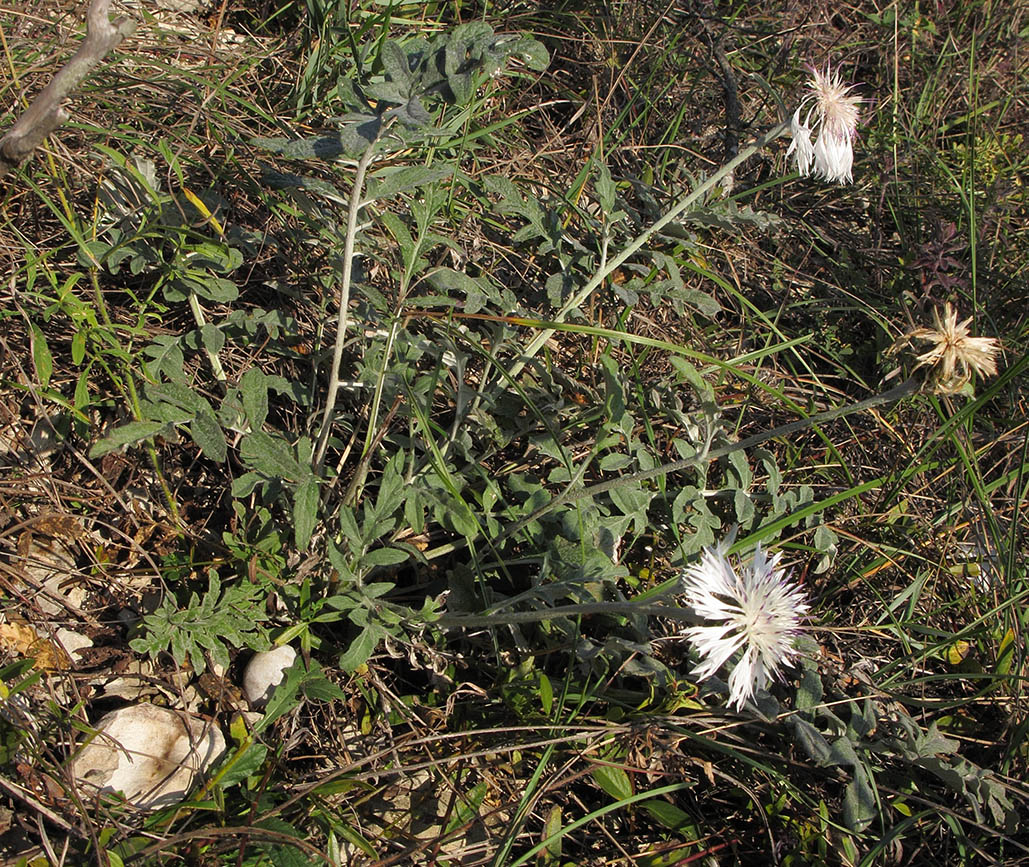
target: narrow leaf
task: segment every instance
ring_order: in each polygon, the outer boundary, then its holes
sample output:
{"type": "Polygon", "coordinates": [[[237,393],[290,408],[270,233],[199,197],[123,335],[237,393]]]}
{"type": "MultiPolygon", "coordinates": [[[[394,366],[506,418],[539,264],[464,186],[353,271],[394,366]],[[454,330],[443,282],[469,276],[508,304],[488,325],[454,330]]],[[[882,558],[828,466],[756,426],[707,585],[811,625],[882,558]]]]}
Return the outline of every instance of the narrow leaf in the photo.
{"type": "Polygon", "coordinates": [[[361,565],[367,568],[379,566],[387,566],[396,565],[405,562],[410,556],[409,552],[395,548],[380,548],[369,552],[362,558],[361,565]]]}
{"type": "Polygon", "coordinates": [[[48,388],[53,372],[53,359],[44,335],[37,325],[31,324],[31,344],[33,360],[39,382],[43,388],[48,388]]]}
{"type": "Polygon", "coordinates": [[[156,435],[166,428],[166,423],[159,421],[139,421],[128,423],[111,431],[104,439],[94,445],[90,450],[90,457],[100,457],[121,447],[134,444],[145,439],[156,435]]]}

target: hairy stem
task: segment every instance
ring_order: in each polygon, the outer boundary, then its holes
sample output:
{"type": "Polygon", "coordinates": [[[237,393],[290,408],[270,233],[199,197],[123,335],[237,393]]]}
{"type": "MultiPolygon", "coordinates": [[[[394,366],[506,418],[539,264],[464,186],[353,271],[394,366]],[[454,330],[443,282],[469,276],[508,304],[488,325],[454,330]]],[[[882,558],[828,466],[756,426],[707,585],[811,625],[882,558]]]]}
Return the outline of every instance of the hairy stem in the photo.
{"type": "MultiPolygon", "coordinates": [[[[626,246],[619,255],[607,262],[602,262],[596,273],[556,314],[553,321],[560,323],[573,311],[579,307],[612,273],[638,251],[656,234],[688,210],[745,161],[760,150],[789,130],[789,123],[781,122],[742,150],[733,158],[677,203],[674,207],[626,246]]],[[[509,378],[517,377],[527,364],[556,332],[552,327],[539,332],[526,347],[521,358],[516,361],[508,373],[509,378]]]]}
{"type": "Polygon", "coordinates": [[[598,615],[626,616],[637,615],[653,616],[695,624],[702,621],[692,610],[666,605],[653,605],[628,601],[610,601],[564,605],[528,611],[504,611],[487,614],[444,614],[432,623],[444,629],[474,629],[543,621],[563,617],[598,615]]]}
{"type": "Polygon", "coordinates": [[[340,370],[348,323],[349,305],[359,214],[365,203],[362,199],[366,173],[375,155],[379,139],[377,135],[368,145],[358,163],[351,193],[343,255],[343,266],[339,296],[339,308],[336,337],[327,390],[325,406],[313,462],[313,471],[319,475],[324,459],[333,423],[341,378],[340,370]]]}

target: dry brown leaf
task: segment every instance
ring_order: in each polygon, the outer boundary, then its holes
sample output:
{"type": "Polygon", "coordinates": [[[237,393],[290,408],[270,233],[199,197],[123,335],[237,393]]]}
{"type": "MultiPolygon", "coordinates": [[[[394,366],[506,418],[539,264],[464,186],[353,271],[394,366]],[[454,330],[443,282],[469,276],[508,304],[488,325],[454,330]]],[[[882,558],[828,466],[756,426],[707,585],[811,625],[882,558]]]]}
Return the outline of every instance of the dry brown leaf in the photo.
{"type": "Polygon", "coordinates": [[[80,521],[76,516],[52,512],[41,515],[32,522],[32,528],[34,532],[42,533],[57,538],[71,540],[78,540],[83,534],[83,529],[80,521]]]}
{"type": "Polygon", "coordinates": [[[13,622],[0,624],[0,649],[28,658],[34,658],[36,669],[48,671],[67,670],[70,666],[70,660],[63,650],[48,639],[40,637],[29,624],[13,622]]]}

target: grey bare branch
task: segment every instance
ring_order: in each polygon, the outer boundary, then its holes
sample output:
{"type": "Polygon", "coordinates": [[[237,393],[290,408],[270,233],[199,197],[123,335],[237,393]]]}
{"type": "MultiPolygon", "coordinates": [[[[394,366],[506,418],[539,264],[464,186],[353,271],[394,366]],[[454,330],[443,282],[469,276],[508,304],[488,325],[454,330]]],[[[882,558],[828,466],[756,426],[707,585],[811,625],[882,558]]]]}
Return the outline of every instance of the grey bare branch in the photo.
{"type": "Polygon", "coordinates": [[[67,120],[69,116],[62,103],[104,57],[135,29],[135,22],[123,16],[112,22],[109,16],[110,0],[92,0],[86,14],[87,29],[85,38],[76,52],[57,73],[0,141],[0,178],[17,167],[40,145],[47,136],[67,120]]]}

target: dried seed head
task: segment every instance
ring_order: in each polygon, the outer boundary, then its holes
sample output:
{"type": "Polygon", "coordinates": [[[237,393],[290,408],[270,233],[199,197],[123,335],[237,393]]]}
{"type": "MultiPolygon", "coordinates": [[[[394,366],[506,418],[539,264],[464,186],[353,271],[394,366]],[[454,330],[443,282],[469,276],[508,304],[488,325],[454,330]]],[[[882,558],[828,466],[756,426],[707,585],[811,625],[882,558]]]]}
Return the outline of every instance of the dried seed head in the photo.
{"type": "Polygon", "coordinates": [[[972,320],[971,316],[958,324],[956,311],[949,302],[945,304],[942,318],[938,309],[934,310],[934,328],[919,327],[913,330],[899,340],[899,345],[905,345],[914,340],[926,341],[932,344],[930,349],[917,357],[916,368],[925,367],[933,369],[931,376],[935,391],[942,394],[956,394],[976,375],[982,377],[996,375],[997,371],[996,359],[1001,347],[999,341],[994,338],[970,336],[968,327],[972,320]]]}

